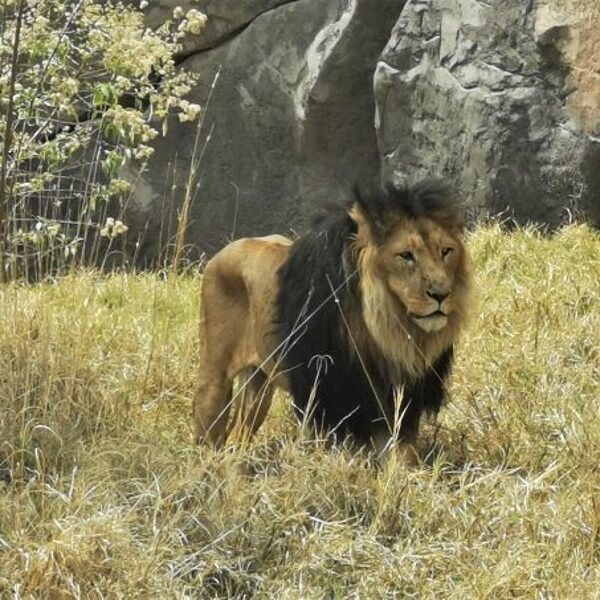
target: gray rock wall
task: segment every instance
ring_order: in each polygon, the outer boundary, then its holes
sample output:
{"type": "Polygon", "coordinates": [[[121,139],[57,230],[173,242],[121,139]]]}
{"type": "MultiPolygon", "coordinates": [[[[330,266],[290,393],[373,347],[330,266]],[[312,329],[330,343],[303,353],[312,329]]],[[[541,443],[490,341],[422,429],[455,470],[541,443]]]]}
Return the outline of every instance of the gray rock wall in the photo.
{"type": "MultiPolygon", "coordinates": [[[[212,0],[180,2],[160,0],[149,7],[148,20],[155,27],[168,17],[175,5],[199,8],[209,15],[208,28],[199,36],[185,39],[181,65],[198,72],[202,79],[190,98],[206,106],[201,141],[205,143],[187,237],[193,259],[203,251],[214,252],[232,237],[294,231],[321,205],[348,197],[352,183],[379,179],[412,181],[428,175],[442,175],[452,180],[476,217],[503,212],[519,219],[558,224],[569,212],[584,210],[600,223],[600,34],[594,24],[600,16],[595,0],[408,0],[212,0]],[[208,103],[211,85],[218,71],[219,77],[208,103]]],[[[141,256],[150,261],[174,232],[177,210],[183,198],[196,128],[173,119],[166,136],[157,142],[155,158],[137,186],[133,230],[145,230],[141,256]]]]}
{"type": "MultiPolygon", "coordinates": [[[[599,218],[597,173],[600,162],[600,145],[591,118],[587,124],[569,100],[577,90],[571,73],[584,67],[568,48],[581,22],[551,12],[547,6],[527,0],[506,0],[486,3],[475,0],[415,0],[408,3],[376,68],[375,87],[379,147],[383,160],[383,178],[394,180],[410,180],[435,173],[452,179],[475,215],[506,213],[521,221],[533,220],[556,225],[570,212],[586,208],[594,217],[599,218]]],[[[595,128],[600,122],[600,110],[595,117],[595,128]]]]}
{"type": "MultiPolygon", "coordinates": [[[[379,157],[373,119],[375,111],[372,78],[379,55],[384,48],[404,0],[297,0],[289,2],[255,2],[255,16],[239,31],[211,49],[191,53],[181,64],[201,74],[201,82],[190,99],[206,106],[202,140],[211,133],[200,166],[200,184],[195,197],[187,239],[192,250],[214,252],[232,237],[280,232],[286,233],[303,226],[304,219],[322,204],[346,198],[354,182],[379,177],[379,157]],[[209,102],[210,85],[219,69],[220,75],[209,102]]],[[[142,256],[152,257],[166,237],[157,235],[161,222],[174,224],[174,217],[167,215],[182,198],[195,134],[194,127],[172,119],[166,137],[160,140],[148,172],[144,174],[136,195],[138,227],[149,218],[142,256]]]]}

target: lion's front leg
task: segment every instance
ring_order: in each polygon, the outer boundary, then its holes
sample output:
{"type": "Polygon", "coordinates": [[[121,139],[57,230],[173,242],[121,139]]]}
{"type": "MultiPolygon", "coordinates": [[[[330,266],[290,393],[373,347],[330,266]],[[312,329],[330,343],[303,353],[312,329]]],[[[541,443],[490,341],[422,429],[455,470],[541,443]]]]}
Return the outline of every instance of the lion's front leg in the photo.
{"type": "Polygon", "coordinates": [[[384,430],[373,435],[371,440],[375,457],[381,467],[385,468],[394,463],[410,468],[417,466],[419,459],[416,443],[416,435],[412,436],[405,435],[399,439],[392,433],[384,430]]]}
{"type": "Polygon", "coordinates": [[[416,445],[416,439],[410,441],[406,440],[397,442],[395,450],[395,457],[399,463],[407,467],[416,467],[419,462],[419,457],[416,445]]]}
{"type": "Polygon", "coordinates": [[[393,460],[407,467],[415,467],[419,461],[419,455],[417,449],[417,439],[419,431],[421,418],[424,411],[423,391],[419,385],[415,388],[405,389],[402,397],[396,397],[397,413],[393,416],[393,421],[387,430],[383,430],[374,436],[374,444],[379,456],[380,461],[383,466],[393,460]]]}

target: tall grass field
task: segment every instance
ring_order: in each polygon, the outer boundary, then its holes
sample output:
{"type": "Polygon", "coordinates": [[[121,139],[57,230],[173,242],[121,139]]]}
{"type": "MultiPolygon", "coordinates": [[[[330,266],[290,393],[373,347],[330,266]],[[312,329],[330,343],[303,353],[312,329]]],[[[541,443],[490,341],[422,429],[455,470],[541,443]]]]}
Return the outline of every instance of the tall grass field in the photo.
{"type": "Polygon", "coordinates": [[[193,446],[191,408],[197,369],[200,272],[184,276],[78,273],[39,285],[11,284],[0,288],[0,598],[600,598],[600,235],[586,226],[571,226],[547,237],[530,228],[504,233],[495,225],[479,229],[468,237],[475,267],[476,287],[472,319],[459,344],[449,401],[436,422],[425,423],[421,438],[422,465],[411,471],[395,466],[379,471],[348,447],[333,447],[301,437],[286,397],[281,395],[254,442],[217,451],[193,446]]]}

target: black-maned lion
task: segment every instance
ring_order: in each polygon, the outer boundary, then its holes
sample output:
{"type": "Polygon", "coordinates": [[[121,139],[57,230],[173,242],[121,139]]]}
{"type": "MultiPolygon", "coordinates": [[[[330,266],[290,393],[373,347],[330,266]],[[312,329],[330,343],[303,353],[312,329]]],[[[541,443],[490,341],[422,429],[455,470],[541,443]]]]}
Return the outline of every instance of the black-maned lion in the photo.
{"type": "Polygon", "coordinates": [[[223,444],[234,421],[250,436],[260,427],[269,409],[274,386],[291,392],[297,414],[311,423],[314,430],[334,432],[338,437],[350,434],[356,441],[370,445],[378,452],[394,447],[403,462],[415,462],[415,442],[422,413],[437,413],[444,398],[444,385],[452,365],[453,347],[464,321],[470,280],[468,260],[462,240],[463,222],[460,208],[443,183],[429,179],[409,188],[387,189],[367,199],[358,195],[350,205],[331,210],[295,243],[281,236],[240,239],[228,245],[208,262],[204,275],[202,295],[200,378],[195,403],[196,440],[223,444]],[[246,379],[243,390],[232,399],[232,381],[242,373],[246,379]],[[238,416],[229,418],[231,405],[238,416]]]}

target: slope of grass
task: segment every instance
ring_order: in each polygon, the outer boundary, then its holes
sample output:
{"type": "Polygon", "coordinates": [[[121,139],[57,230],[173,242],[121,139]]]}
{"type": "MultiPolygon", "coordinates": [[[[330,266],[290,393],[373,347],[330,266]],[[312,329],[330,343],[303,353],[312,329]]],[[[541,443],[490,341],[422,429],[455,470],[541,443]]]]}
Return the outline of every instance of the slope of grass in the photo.
{"type": "Polygon", "coordinates": [[[191,445],[191,406],[197,362],[196,349],[199,276],[165,280],[157,275],[101,275],[84,273],[41,286],[12,285],[0,290],[0,597],[33,597],[303,597],[527,597],[595,597],[600,586],[600,237],[584,226],[572,226],[547,239],[528,229],[507,235],[494,228],[480,229],[469,240],[476,267],[478,296],[474,316],[460,346],[449,402],[437,422],[424,427],[421,449],[427,463],[411,472],[393,468],[379,474],[347,449],[325,450],[320,444],[300,439],[284,398],[280,398],[255,442],[247,449],[199,450],[191,445]]]}

